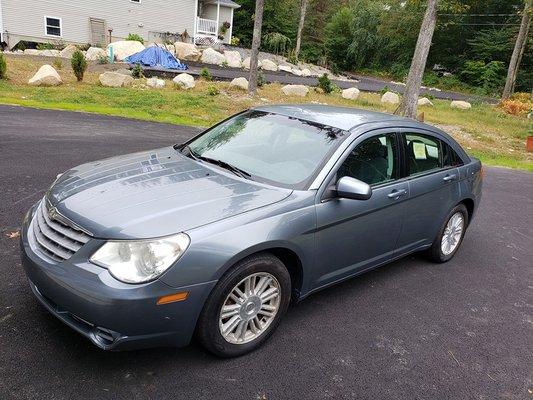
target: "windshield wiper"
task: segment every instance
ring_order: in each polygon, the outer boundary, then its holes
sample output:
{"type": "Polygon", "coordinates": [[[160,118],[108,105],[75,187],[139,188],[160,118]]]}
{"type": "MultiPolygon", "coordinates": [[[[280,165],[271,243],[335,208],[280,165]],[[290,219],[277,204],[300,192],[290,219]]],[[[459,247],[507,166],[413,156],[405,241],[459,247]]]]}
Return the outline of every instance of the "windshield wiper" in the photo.
{"type": "Polygon", "coordinates": [[[174,148],[178,150],[184,155],[195,160],[199,159],[198,158],[198,155],[192,149],[189,145],[181,145],[177,147],[175,145],[174,148]]]}
{"type": "Polygon", "coordinates": [[[231,164],[224,161],[211,158],[202,156],[197,156],[197,158],[203,161],[211,163],[217,165],[234,173],[244,178],[251,179],[251,174],[231,164]]]}

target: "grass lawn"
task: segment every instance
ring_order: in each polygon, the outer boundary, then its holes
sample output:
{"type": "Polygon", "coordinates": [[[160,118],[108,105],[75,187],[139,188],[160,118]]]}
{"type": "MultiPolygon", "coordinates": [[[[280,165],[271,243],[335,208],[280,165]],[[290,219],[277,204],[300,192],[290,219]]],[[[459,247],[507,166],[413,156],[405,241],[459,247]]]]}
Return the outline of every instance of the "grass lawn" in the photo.
{"type": "MultiPolygon", "coordinates": [[[[207,127],[239,111],[261,104],[290,103],[318,103],[362,108],[392,113],[396,107],[381,105],[379,93],[362,93],[357,101],[344,100],[339,93],[327,95],[315,92],[312,88],[307,98],[283,96],[280,84],[270,84],[260,88],[256,97],[251,98],[241,91],[229,88],[228,82],[208,82],[198,81],[195,88],[188,91],[175,89],[169,81],[165,89],[158,90],[146,88],[142,80],[129,88],[106,88],[99,85],[98,74],[112,66],[91,65],[83,83],[76,82],[67,60],[63,60],[63,67],[59,72],[64,82],[63,86],[46,88],[28,86],[27,81],[43,63],[54,61],[20,56],[7,56],[8,70],[8,81],[0,81],[0,103],[43,108],[91,112],[146,120],[207,127]],[[220,95],[210,96],[207,89],[211,84],[220,90],[220,95]]],[[[523,169],[533,171],[533,153],[526,153],[525,142],[528,135],[533,135],[533,122],[527,118],[508,115],[495,106],[475,103],[471,110],[464,111],[450,108],[449,101],[433,100],[434,106],[419,108],[419,113],[424,112],[425,121],[437,126],[451,134],[470,154],[481,159],[484,164],[523,169]]]]}

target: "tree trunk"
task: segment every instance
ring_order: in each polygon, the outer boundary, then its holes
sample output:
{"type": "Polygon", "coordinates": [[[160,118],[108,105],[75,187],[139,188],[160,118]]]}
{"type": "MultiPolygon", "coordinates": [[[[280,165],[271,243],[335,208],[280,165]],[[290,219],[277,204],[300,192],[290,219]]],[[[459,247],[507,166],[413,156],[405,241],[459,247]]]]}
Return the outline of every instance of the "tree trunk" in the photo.
{"type": "Polygon", "coordinates": [[[523,14],[519,31],[510,61],[505,85],[502,96],[502,100],[508,99],[514,91],[515,84],[518,71],[522,56],[526,47],[528,34],[530,25],[530,14],[533,1],[531,0],[525,0],[523,14]]]}
{"type": "Polygon", "coordinates": [[[428,0],[427,8],[422,22],[415,50],[407,79],[404,95],[396,113],[412,118],[416,118],[417,104],[424,71],[426,66],[427,59],[436,23],[437,11],[437,0],[428,0]]]}
{"type": "Polygon", "coordinates": [[[298,59],[300,51],[301,45],[301,39],[302,33],[304,26],[306,14],[307,4],[308,6],[308,0],[301,0],[300,17],[297,34],[295,51],[295,55],[296,59],[298,59]]]}
{"type": "Polygon", "coordinates": [[[258,61],[259,49],[261,41],[261,36],[263,13],[264,4],[264,0],[256,0],[255,18],[254,25],[252,45],[250,61],[249,90],[249,95],[255,95],[257,90],[258,70],[258,61]]]}

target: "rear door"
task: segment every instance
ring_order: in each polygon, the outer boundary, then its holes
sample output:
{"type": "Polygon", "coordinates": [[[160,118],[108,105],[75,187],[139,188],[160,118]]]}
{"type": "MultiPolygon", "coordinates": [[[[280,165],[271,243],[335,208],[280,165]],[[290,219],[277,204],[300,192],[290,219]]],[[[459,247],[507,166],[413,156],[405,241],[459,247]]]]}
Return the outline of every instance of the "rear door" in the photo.
{"type": "Polygon", "coordinates": [[[397,254],[408,252],[433,242],[446,216],[453,206],[457,203],[460,196],[458,163],[460,163],[459,159],[444,139],[431,132],[419,129],[400,130],[400,136],[404,147],[406,176],[409,187],[409,197],[406,201],[402,232],[399,238],[397,248],[397,254]]]}

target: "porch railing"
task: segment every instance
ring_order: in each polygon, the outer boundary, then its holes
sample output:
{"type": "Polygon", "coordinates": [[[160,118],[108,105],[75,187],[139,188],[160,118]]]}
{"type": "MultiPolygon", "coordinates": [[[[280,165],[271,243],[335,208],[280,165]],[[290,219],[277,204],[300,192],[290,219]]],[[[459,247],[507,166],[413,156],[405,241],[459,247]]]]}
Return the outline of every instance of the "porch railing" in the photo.
{"type": "Polygon", "coordinates": [[[203,18],[197,17],[197,33],[210,35],[217,36],[217,21],[203,18]]]}

